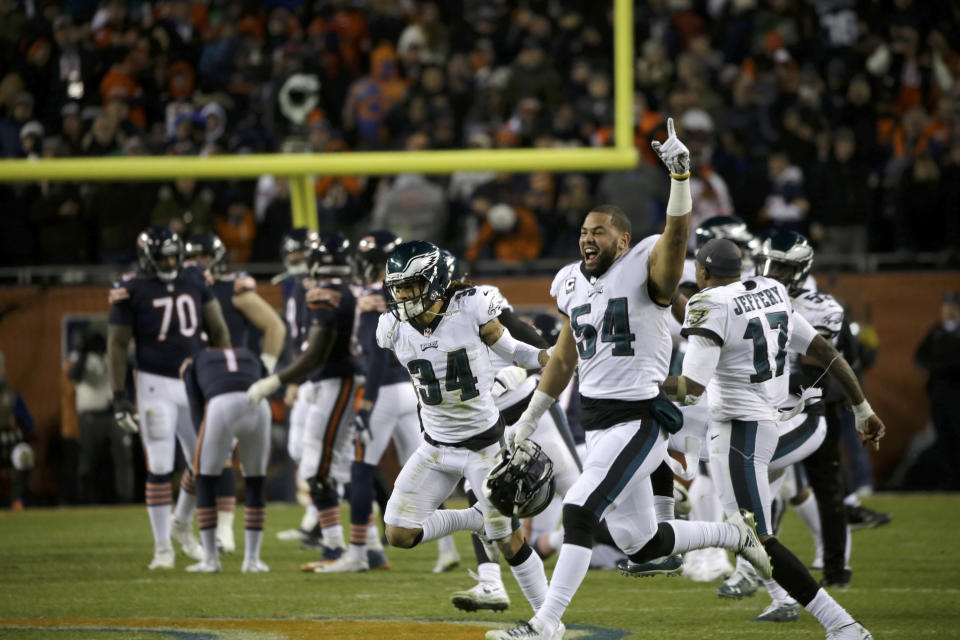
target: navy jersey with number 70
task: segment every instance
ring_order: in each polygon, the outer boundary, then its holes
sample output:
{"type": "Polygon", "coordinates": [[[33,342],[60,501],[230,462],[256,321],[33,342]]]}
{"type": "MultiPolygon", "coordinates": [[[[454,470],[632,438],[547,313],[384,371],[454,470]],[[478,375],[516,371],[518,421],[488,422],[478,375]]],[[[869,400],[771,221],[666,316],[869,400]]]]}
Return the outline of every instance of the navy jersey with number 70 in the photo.
{"type": "Polygon", "coordinates": [[[183,360],[206,345],[204,336],[203,305],[214,299],[214,294],[206,282],[202,271],[194,267],[184,267],[173,282],[165,283],[154,277],[139,275],[125,276],[114,283],[109,295],[111,306],[109,324],[131,326],[136,344],[136,368],[141,371],[163,376],[177,378],[179,374],[179,367],[183,360]]]}

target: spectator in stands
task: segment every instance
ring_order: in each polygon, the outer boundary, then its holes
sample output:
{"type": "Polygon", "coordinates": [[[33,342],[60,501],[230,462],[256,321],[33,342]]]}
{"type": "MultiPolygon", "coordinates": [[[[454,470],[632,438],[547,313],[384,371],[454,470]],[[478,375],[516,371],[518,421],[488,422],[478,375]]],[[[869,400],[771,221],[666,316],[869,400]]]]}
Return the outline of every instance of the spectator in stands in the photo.
{"type": "Polygon", "coordinates": [[[485,220],[481,226],[476,240],[468,249],[465,255],[466,259],[472,261],[482,257],[491,257],[505,263],[514,263],[535,258],[540,254],[541,243],[536,218],[533,213],[523,207],[515,207],[502,203],[496,203],[486,211],[485,220]],[[482,255],[486,248],[491,254],[487,256],[482,255]]]}
{"type": "Polygon", "coordinates": [[[772,224],[774,227],[802,231],[805,221],[809,208],[809,204],[805,197],[803,175],[801,168],[791,163],[788,153],[781,151],[776,151],[769,156],[768,165],[769,187],[764,205],[759,215],[760,221],[772,224]]]}
{"type": "Polygon", "coordinates": [[[103,332],[90,328],[84,337],[80,351],[72,354],[73,363],[68,375],[75,385],[76,407],[79,424],[79,459],[78,468],[80,499],[83,503],[129,502],[132,498],[134,482],[131,446],[131,438],[115,424],[112,407],[112,390],[108,376],[106,358],[106,341],[103,332]],[[108,480],[103,472],[108,469],[113,473],[108,480]]]}
{"type": "Polygon", "coordinates": [[[833,255],[860,255],[867,251],[867,231],[871,210],[871,196],[868,180],[868,170],[857,153],[857,144],[854,131],[842,127],[834,133],[830,158],[825,162],[814,166],[807,185],[810,196],[810,238],[818,243],[820,252],[833,255]]]}
{"type": "Polygon", "coordinates": [[[8,117],[0,122],[0,157],[9,158],[21,157],[23,153],[20,134],[22,128],[33,116],[34,102],[33,96],[25,91],[18,91],[8,103],[8,117]]]}
{"type": "Polygon", "coordinates": [[[930,329],[917,349],[915,356],[916,363],[928,372],[927,390],[930,400],[931,417],[937,434],[936,449],[944,463],[943,467],[947,472],[942,488],[948,490],[960,490],[960,473],[957,469],[956,463],[960,454],[960,415],[956,410],[956,399],[960,393],[960,292],[948,291],[943,295],[940,323],[930,329]]]}
{"type": "Polygon", "coordinates": [[[6,495],[0,495],[3,507],[9,505],[15,510],[23,510],[27,496],[29,471],[34,467],[34,457],[29,442],[33,440],[34,432],[34,421],[20,394],[8,384],[6,376],[6,362],[4,353],[0,351],[0,485],[9,485],[6,495]]]}
{"type": "MultiPolygon", "coordinates": [[[[729,216],[735,213],[729,191],[723,177],[713,169],[714,129],[713,120],[707,112],[697,107],[684,112],[680,119],[681,135],[683,135],[691,154],[691,180],[690,184],[693,207],[690,226],[695,230],[703,221],[716,216],[729,216]]],[[[692,252],[695,248],[695,235],[691,234],[689,248],[692,252]]]]}
{"type": "Polygon", "coordinates": [[[184,237],[213,230],[212,210],[215,194],[209,186],[198,185],[195,178],[177,178],[172,184],[166,184],[160,187],[150,221],[150,225],[167,226],[184,237]]]}

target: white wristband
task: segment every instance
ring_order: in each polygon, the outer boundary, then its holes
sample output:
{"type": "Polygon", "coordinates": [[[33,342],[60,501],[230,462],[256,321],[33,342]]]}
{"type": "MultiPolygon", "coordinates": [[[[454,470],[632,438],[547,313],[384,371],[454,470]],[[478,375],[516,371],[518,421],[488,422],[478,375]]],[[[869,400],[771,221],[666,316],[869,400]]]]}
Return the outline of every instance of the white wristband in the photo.
{"type": "Polygon", "coordinates": [[[268,374],[272,374],[276,367],[278,359],[277,356],[271,355],[272,354],[262,353],[260,358],[268,374]]]}
{"type": "Polygon", "coordinates": [[[692,210],[692,198],[690,188],[690,179],[688,178],[681,180],[671,178],[671,187],[670,194],[665,213],[669,216],[683,216],[689,214],[692,210]]]}
{"type": "Polygon", "coordinates": [[[865,398],[862,402],[852,407],[855,416],[856,422],[858,426],[864,422],[875,413],[866,399],[865,398]]]}
{"type": "Polygon", "coordinates": [[[524,413],[524,417],[529,418],[535,425],[539,420],[544,415],[556,401],[556,399],[537,389],[534,393],[524,413]]]}

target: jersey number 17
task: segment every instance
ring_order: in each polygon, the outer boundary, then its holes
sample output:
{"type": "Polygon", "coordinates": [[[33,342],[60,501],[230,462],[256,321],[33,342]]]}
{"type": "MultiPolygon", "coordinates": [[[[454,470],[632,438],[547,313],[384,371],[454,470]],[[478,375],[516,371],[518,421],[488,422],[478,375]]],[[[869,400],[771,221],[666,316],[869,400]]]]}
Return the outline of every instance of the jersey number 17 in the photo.
{"type": "Polygon", "coordinates": [[[756,383],[762,382],[783,374],[786,354],[786,346],[788,338],[788,315],[784,312],[773,312],[765,315],[768,324],[771,329],[779,329],[778,338],[778,349],[775,357],[776,373],[771,375],[767,343],[762,320],[758,317],[751,318],[748,323],[747,328],[743,337],[753,341],[755,373],[750,375],[750,381],[756,383]]]}

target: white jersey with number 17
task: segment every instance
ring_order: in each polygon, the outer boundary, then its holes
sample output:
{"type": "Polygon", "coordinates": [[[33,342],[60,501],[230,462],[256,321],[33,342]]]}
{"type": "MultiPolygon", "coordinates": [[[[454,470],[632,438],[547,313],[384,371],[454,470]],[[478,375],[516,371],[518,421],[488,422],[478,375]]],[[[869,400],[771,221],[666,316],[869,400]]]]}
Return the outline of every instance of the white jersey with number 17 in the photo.
{"type": "Polygon", "coordinates": [[[550,293],[557,301],[559,311],[568,317],[577,343],[578,356],[579,390],[582,396],[593,399],[644,400],[658,396],[660,383],[666,378],[672,345],[667,325],[668,308],[654,303],[648,292],[648,267],[650,255],[659,235],[646,238],[617,259],[600,278],[588,277],[577,262],[564,267],[553,280],[550,293]]]}
{"type": "Polygon", "coordinates": [[[818,332],[794,309],[785,287],[777,281],[757,275],[746,280],[719,287],[707,288],[691,297],[687,304],[682,333],[683,337],[702,336],[711,340],[722,348],[716,371],[707,386],[711,419],[715,421],[744,420],[777,420],[777,411],[787,399],[789,380],[788,350],[804,353],[818,332]]]}

